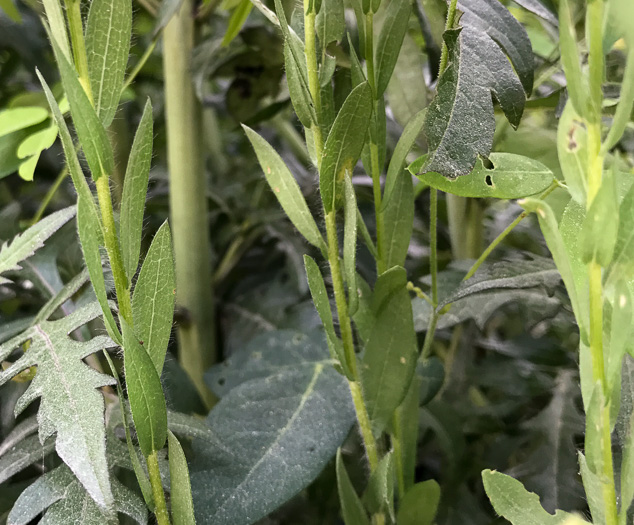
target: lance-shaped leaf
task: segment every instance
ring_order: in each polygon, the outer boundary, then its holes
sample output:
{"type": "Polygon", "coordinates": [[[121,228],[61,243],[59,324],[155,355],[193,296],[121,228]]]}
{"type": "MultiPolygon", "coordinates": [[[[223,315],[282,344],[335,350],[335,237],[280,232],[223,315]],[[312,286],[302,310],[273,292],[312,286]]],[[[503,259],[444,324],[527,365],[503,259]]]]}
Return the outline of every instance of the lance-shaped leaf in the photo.
{"type": "Polygon", "coordinates": [[[75,215],[76,208],[71,206],[47,216],[21,234],[17,235],[12,241],[4,243],[0,248],[0,285],[11,282],[6,278],[2,278],[1,274],[8,271],[17,270],[21,268],[19,263],[31,256],[40,248],[44,246],[44,241],[52,235],[75,215]]]}
{"type": "Polygon", "coordinates": [[[412,7],[410,0],[398,0],[390,2],[390,8],[386,10],[385,20],[381,29],[378,39],[376,50],[376,93],[375,98],[379,99],[385,91],[392,76],[406,32],[408,28],[408,22],[412,7]]]}
{"type": "Polygon", "coordinates": [[[339,0],[321,0],[321,6],[316,17],[316,31],[323,53],[327,47],[331,42],[339,42],[344,34],[345,26],[344,3],[339,0]]]}
{"type": "Polygon", "coordinates": [[[172,326],[175,295],[175,276],[171,237],[169,226],[166,220],[159,229],[155,236],[142,266],[132,299],[132,306],[135,331],[153,362],[159,377],[162,371],[172,326]]]}
{"type": "MultiPolygon", "coordinates": [[[[27,525],[41,513],[45,513],[42,522],[51,525],[60,525],[70,523],[75,523],[85,525],[101,525],[112,521],[113,516],[97,506],[85,489],[69,469],[64,464],[39,477],[35,482],[25,489],[16,502],[7,521],[13,525],[27,525]]],[[[114,498],[114,508],[118,512],[125,514],[141,525],[147,524],[147,510],[141,499],[133,491],[126,487],[113,476],[112,481],[112,490],[114,498]]],[[[109,464],[130,468],[109,456],[109,464]]]]}
{"type": "Polygon", "coordinates": [[[218,439],[196,439],[193,444],[197,460],[190,465],[191,481],[197,519],[201,523],[213,523],[217,525],[250,524],[266,516],[309,484],[322,470],[346,437],[354,420],[354,411],[346,380],[333,369],[322,331],[313,332],[309,336],[289,331],[278,331],[262,335],[234,354],[227,362],[212,369],[216,378],[212,385],[222,390],[224,396],[206,420],[218,439]]]}
{"type": "Polygon", "coordinates": [[[351,482],[341,456],[341,450],[337,450],[336,467],[337,483],[342,515],[345,525],[369,525],[370,521],[368,517],[365,509],[351,482]]]}
{"type": "Polygon", "coordinates": [[[81,342],[72,339],[67,335],[99,316],[101,311],[98,303],[93,303],[57,321],[43,321],[0,346],[0,360],[6,359],[17,347],[30,339],[31,343],[26,352],[6,370],[0,373],[0,386],[30,366],[37,366],[37,372],[29,387],[16,405],[16,413],[20,413],[36,398],[41,398],[38,416],[40,441],[44,442],[52,434],[57,433],[55,447],[59,456],[72,470],[97,504],[103,508],[112,508],[113,500],[106,463],[103,396],[95,390],[103,386],[114,384],[114,378],[99,373],[83,363],[82,359],[105,348],[113,347],[114,343],[108,337],[100,336],[81,342]]]}
{"type": "Polygon", "coordinates": [[[357,310],[359,302],[356,277],[357,225],[357,219],[358,211],[355,192],[351,177],[346,176],[344,189],[345,199],[345,210],[343,260],[344,272],[346,281],[348,288],[348,300],[349,314],[354,315],[357,310]]]}
{"type": "Polygon", "coordinates": [[[131,280],[137,270],[140,252],[144,212],[152,154],[153,131],[152,107],[149,98],[145,106],[132,146],[126,170],[122,196],[120,226],[122,255],[127,276],[131,280]]]}
{"type": "MultiPolygon", "coordinates": [[[[447,30],[443,36],[449,52],[449,65],[438,81],[437,94],[428,109],[424,130],[429,142],[430,152],[428,160],[423,168],[424,172],[437,172],[452,179],[471,172],[479,155],[487,158],[491,150],[495,125],[492,96],[496,98],[513,128],[519,125],[526,99],[525,90],[529,92],[533,77],[517,69],[519,64],[509,53],[513,65],[498,44],[490,36],[479,29],[464,24],[463,28],[447,30]],[[523,77],[518,78],[513,66],[523,77]]],[[[509,30],[524,32],[523,28],[516,21],[517,27],[505,27],[509,30]]],[[[496,26],[497,20],[489,20],[490,26],[496,26]]]]}
{"type": "Polygon", "coordinates": [[[346,99],[337,116],[325,143],[320,172],[320,190],[326,214],[332,211],[343,203],[344,191],[344,177],[346,172],[351,173],[362,151],[372,112],[372,92],[368,83],[364,82],[352,90],[346,99]]]}
{"type": "Polygon", "coordinates": [[[132,24],[132,0],[93,0],[90,5],[85,36],[89,76],[95,109],[105,127],[109,126],[113,119],[118,105],[129,55],[132,24]]]}
{"type": "Polygon", "coordinates": [[[195,525],[195,520],[189,473],[186,458],[182,448],[177,438],[172,432],[168,431],[169,455],[170,479],[170,492],[172,521],[176,525],[195,525]]]}

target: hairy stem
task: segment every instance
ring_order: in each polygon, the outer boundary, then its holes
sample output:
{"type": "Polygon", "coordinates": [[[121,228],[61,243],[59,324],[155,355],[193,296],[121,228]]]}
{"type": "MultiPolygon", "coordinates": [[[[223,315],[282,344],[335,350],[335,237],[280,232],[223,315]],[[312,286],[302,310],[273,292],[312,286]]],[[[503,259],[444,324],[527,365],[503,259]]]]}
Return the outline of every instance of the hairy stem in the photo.
{"type": "Polygon", "coordinates": [[[157,452],[155,451],[147,457],[148,472],[155,505],[155,510],[154,510],[158,525],[169,525],[170,522],[161,480],[157,452]]]}
{"type": "Polygon", "coordinates": [[[170,213],[174,244],[177,294],[177,304],[186,311],[186,320],[178,326],[179,361],[208,405],[213,404],[213,396],[204,383],[203,374],[216,360],[215,327],[215,314],[211,276],[210,243],[208,232],[207,187],[202,152],[201,109],[194,92],[191,63],[194,40],[193,0],[185,0],[179,11],[166,26],[163,32],[163,58],[165,85],[167,139],[170,186],[170,213]]]}

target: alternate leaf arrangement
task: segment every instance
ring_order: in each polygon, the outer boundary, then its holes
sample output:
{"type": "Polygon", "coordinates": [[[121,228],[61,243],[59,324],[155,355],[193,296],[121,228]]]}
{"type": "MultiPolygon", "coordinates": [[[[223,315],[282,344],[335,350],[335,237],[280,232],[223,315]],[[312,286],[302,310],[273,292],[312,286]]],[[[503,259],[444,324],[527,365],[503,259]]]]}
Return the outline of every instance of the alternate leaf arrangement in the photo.
{"type": "MultiPolygon", "coordinates": [[[[559,121],[557,143],[563,183],[540,161],[513,153],[493,152],[497,103],[510,126],[518,128],[533,87],[533,55],[527,31],[498,0],[449,0],[435,94],[429,105],[411,114],[393,148],[388,139],[386,100],[416,4],[401,0],[306,0],[290,15],[281,0],[275,0],[275,13],[258,1],[237,3],[221,45],[230,45],[255,7],[281,32],[288,96],[306,137],[303,147],[319,188],[319,210],[309,205],[291,168],[263,135],[243,125],[269,187],[292,224],[323,260],[304,255],[305,280],[323,328],[305,332],[274,330],[254,338],[204,374],[211,391],[220,399],[204,421],[168,410],[162,382],[175,308],[176,284],[171,230],[167,221],[159,227],[141,263],[143,222],[153,147],[153,108],[147,100],[128,156],[119,214],[115,211],[110,187],[116,161],[107,131],[115,116],[124,87],[133,24],[131,0],[92,0],[85,21],[80,0],[44,0],[45,24],[66,97],[57,97],[37,71],[51,112],[35,106],[0,112],[0,138],[10,135],[21,153],[13,168],[30,180],[40,155],[59,135],[78,203],[44,218],[0,248],[0,285],[6,285],[54,233],[75,217],[85,268],[54,293],[35,316],[0,333],[0,383],[29,382],[14,406],[16,417],[38,398],[38,414],[20,421],[0,446],[0,484],[54,450],[60,460],[21,492],[6,519],[9,524],[27,524],[43,513],[42,523],[118,523],[119,517],[147,524],[149,509],[158,525],[202,523],[248,525],[268,516],[316,479],[332,459],[341,518],[348,525],[434,525],[442,494],[436,480],[419,481],[416,471],[422,412],[442,387],[434,345],[436,331],[472,319],[479,325],[498,306],[545,290],[552,296],[563,279],[579,329],[579,362],[586,431],[579,463],[593,524],[626,525],[634,491],[634,408],[624,367],[626,354],[633,354],[634,186],[613,149],[623,136],[634,105],[634,30],[627,24],[634,16],[629,0],[589,0],[586,15],[587,68],[573,22],[577,15],[568,0],[559,0],[560,51],[569,94],[559,121]],[[439,272],[438,233],[439,191],[465,199],[520,199],[524,210],[474,261],[439,272]],[[485,260],[521,221],[534,212],[554,261],[537,256],[490,264],[485,260]],[[429,271],[424,292],[406,268],[414,231],[416,197],[429,187],[429,271]],[[604,58],[617,41],[625,42],[628,57],[619,99],[605,134],[604,58]],[[367,224],[357,199],[362,169],[371,187],[375,223],[367,224]],[[560,219],[547,199],[554,192],[571,194],[560,219]],[[371,255],[375,279],[362,278],[361,250],[371,255]],[[360,440],[363,465],[355,470],[353,444],[360,440]],[[342,90],[336,72],[349,69],[349,84],[342,90]],[[77,153],[82,152],[93,182],[87,181],[77,153]],[[88,282],[90,301],[74,301],[88,282]],[[74,141],[64,118],[69,111],[76,137],[74,141]],[[94,322],[101,319],[106,332],[95,335],[94,322]],[[346,18],[345,8],[355,15],[356,25],[346,18]]],[[[560,510],[551,515],[519,481],[492,469],[482,472],[483,485],[495,511],[514,525],[588,523],[581,516],[560,510]]],[[[555,26],[558,19],[538,0],[516,2],[555,26]]],[[[565,398],[575,376],[563,372],[549,410],[565,398]]],[[[179,2],[164,2],[158,15],[157,33],[179,9],[179,2]]]]}

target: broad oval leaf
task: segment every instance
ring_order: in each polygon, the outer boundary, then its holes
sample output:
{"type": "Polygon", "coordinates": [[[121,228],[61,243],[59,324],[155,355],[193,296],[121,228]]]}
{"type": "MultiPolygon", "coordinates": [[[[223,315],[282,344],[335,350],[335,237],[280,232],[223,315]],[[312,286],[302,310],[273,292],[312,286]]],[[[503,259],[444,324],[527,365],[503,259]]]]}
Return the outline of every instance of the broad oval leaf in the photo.
{"type": "Polygon", "coordinates": [[[105,127],[109,126],[113,119],[118,106],[129,54],[132,24],[132,0],[92,0],[88,15],[85,36],[85,41],[88,64],[88,71],[95,109],[105,127]]]}
{"type": "Polygon", "coordinates": [[[475,168],[468,174],[452,180],[437,173],[428,171],[419,173],[427,164],[429,157],[425,154],[412,163],[408,169],[422,181],[439,190],[456,195],[466,197],[513,199],[534,195],[547,189],[554,180],[554,176],[551,170],[538,161],[519,155],[508,153],[490,153],[489,160],[494,165],[492,169],[486,168],[481,159],[477,160],[475,168]]]}
{"type": "Polygon", "coordinates": [[[220,388],[225,395],[206,418],[217,439],[193,440],[197,461],[189,465],[197,520],[198,524],[231,525],[238,523],[245,525],[256,522],[296,494],[314,480],[334,454],[347,435],[355,418],[349,389],[344,378],[333,369],[322,331],[317,331],[307,336],[288,331],[266,333],[253,340],[248,346],[233,354],[227,362],[212,369],[213,384],[220,388]]]}
{"type": "Polygon", "coordinates": [[[122,197],[120,222],[122,255],[127,276],[131,280],[137,270],[140,252],[144,212],[152,154],[153,131],[152,107],[149,98],[145,106],[131,149],[125,176],[122,197]]]}
{"type": "Polygon", "coordinates": [[[55,448],[61,459],[67,464],[100,507],[107,509],[113,506],[113,497],[106,462],[103,396],[95,389],[114,384],[114,379],[98,372],[84,364],[82,360],[89,355],[115,345],[108,337],[98,336],[83,342],[70,339],[69,334],[99,316],[100,308],[97,303],[93,303],[59,320],[52,321],[44,320],[0,346],[0,361],[6,359],[15,348],[27,341],[31,341],[28,351],[8,368],[0,373],[0,386],[30,366],[37,366],[37,372],[29,387],[16,405],[16,413],[20,413],[36,398],[41,398],[38,416],[40,438],[42,442],[52,434],[57,433],[55,448]]]}
{"type": "Polygon", "coordinates": [[[132,308],[135,331],[154,364],[156,371],[159,377],[162,371],[172,326],[174,309],[175,293],[175,277],[174,262],[169,225],[166,220],[156,233],[141,269],[132,297],[132,308]]]}
{"type": "Polygon", "coordinates": [[[268,183],[292,223],[308,242],[325,252],[325,243],[295,179],[281,158],[268,142],[251,129],[242,125],[255,151],[268,183]]]}
{"type": "Polygon", "coordinates": [[[133,332],[124,319],[120,318],[123,338],[125,375],[128,397],[140,448],[146,457],[153,453],[162,449],[167,438],[167,416],[165,400],[159,376],[156,371],[154,363],[144,348],[139,342],[133,332]]]}
{"type": "Polygon", "coordinates": [[[320,190],[326,214],[332,211],[343,202],[343,187],[345,172],[351,173],[362,151],[372,112],[372,93],[368,82],[363,82],[353,89],[344,102],[337,116],[325,143],[320,170],[320,190]]]}

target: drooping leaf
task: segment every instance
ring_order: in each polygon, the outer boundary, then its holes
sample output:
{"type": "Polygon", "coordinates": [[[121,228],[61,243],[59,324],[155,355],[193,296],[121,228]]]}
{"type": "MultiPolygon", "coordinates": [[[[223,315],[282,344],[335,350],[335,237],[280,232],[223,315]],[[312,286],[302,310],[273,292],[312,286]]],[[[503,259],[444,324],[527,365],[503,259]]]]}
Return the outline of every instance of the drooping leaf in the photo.
{"type": "Polygon", "coordinates": [[[337,116],[325,143],[320,171],[320,190],[326,214],[333,211],[343,203],[344,191],[344,177],[346,173],[352,174],[353,168],[361,154],[369,124],[372,111],[372,92],[368,83],[364,82],[353,89],[346,99],[337,116]]]}
{"type": "Polygon", "coordinates": [[[397,525],[433,525],[433,521],[435,517],[440,499],[440,487],[433,479],[415,484],[405,495],[400,504],[397,516],[397,525]]]}
{"type": "Polygon", "coordinates": [[[169,460],[170,474],[170,496],[172,521],[174,525],[195,525],[194,509],[192,499],[189,473],[185,456],[182,448],[176,437],[172,432],[168,431],[169,460]]]}
{"type": "Polygon", "coordinates": [[[451,179],[468,174],[473,168],[479,155],[487,158],[492,148],[495,124],[491,94],[495,96],[511,125],[517,127],[521,118],[527,94],[531,92],[533,77],[533,61],[530,41],[523,28],[497,0],[470,0],[458,3],[458,8],[464,13],[461,19],[461,28],[445,31],[444,38],[450,52],[448,67],[439,79],[436,96],[429,107],[424,130],[429,142],[430,152],[424,171],[437,172],[451,179]]]}
{"type": "MultiPolygon", "coordinates": [[[[486,469],[482,474],[485,489],[494,508],[498,514],[510,521],[512,525],[561,525],[571,518],[571,514],[558,510],[555,515],[550,514],[544,510],[540,503],[539,498],[536,494],[527,491],[520,482],[507,475],[486,469]]],[[[582,519],[580,523],[585,523],[582,519]]]]}
{"type": "Polygon", "coordinates": [[[0,247],[0,285],[11,282],[6,278],[2,278],[1,274],[8,271],[17,270],[21,268],[19,263],[30,257],[39,249],[44,246],[44,241],[52,235],[72,218],[73,218],[76,212],[76,208],[71,206],[54,213],[44,218],[21,234],[15,237],[10,243],[6,242],[0,247]]]}
{"type": "Polygon", "coordinates": [[[406,277],[404,269],[396,267],[398,275],[389,271],[379,277],[373,296],[373,305],[376,305],[374,325],[366,344],[361,373],[364,396],[375,432],[383,429],[394,412],[403,400],[406,394],[416,366],[417,356],[417,346],[413,328],[410,297],[405,287],[406,277]],[[381,293],[382,281],[396,277],[396,287],[391,286],[387,293],[381,293]]]}
{"type": "Polygon", "coordinates": [[[28,107],[17,107],[0,111],[0,137],[31,126],[41,123],[50,116],[47,110],[38,106],[30,106],[28,107]]]}
{"type": "Polygon", "coordinates": [[[390,3],[390,7],[386,11],[386,15],[377,41],[375,62],[376,66],[376,91],[375,98],[378,100],[384,93],[391,79],[408,26],[408,22],[412,7],[410,0],[398,0],[390,3]]]}
{"type": "Polygon", "coordinates": [[[232,355],[226,364],[218,365],[213,373],[218,379],[211,384],[226,393],[206,420],[217,436],[216,440],[195,440],[193,445],[197,460],[190,468],[196,515],[199,523],[230,524],[250,524],[265,516],[299,491],[314,479],[333,456],[347,434],[354,420],[354,412],[348,387],[344,378],[334,370],[326,348],[326,342],[321,332],[315,332],[308,336],[287,331],[267,333],[232,355]]]}
{"type": "Polygon", "coordinates": [[[308,207],[297,182],[281,158],[269,144],[259,135],[248,127],[242,126],[253,146],[268,183],[290,220],[301,234],[313,245],[325,252],[326,250],[323,238],[308,207]]]}
{"type": "Polygon", "coordinates": [[[152,107],[149,98],[145,106],[131,149],[130,156],[128,160],[122,193],[120,227],[121,248],[124,265],[128,278],[132,279],[136,271],[139,259],[143,224],[143,217],[152,155],[153,133],[152,107]]]}
{"type": "Polygon", "coordinates": [[[141,269],[132,297],[132,308],[135,332],[143,342],[143,346],[153,362],[159,377],[162,371],[172,326],[174,309],[175,293],[175,272],[170,229],[166,220],[156,233],[141,269]]]}
{"type": "Polygon", "coordinates": [[[77,135],[82,147],[94,180],[98,179],[101,175],[110,176],[114,171],[114,158],[112,148],[105,129],[80,82],[75,69],[53,42],[53,47],[61,76],[64,89],[70,104],[70,111],[77,135]]]}
{"type": "Polygon", "coordinates": [[[124,356],[124,366],[128,397],[140,448],[146,457],[153,453],[162,449],[167,438],[167,419],[166,406],[161,384],[154,363],[148,354],[124,319],[120,318],[123,338],[124,356]]]}
{"type": "Polygon", "coordinates": [[[55,447],[59,456],[72,470],[97,504],[104,509],[112,508],[113,500],[107,469],[105,449],[104,410],[103,398],[96,388],[115,383],[113,378],[99,373],[85,365],[82,360],[89,355],[115,345],[108,337],[100,336],[81,342],[69,338],[68,334],[99,316],[100,310],[98,303],[93,303],[59,320],[53,321],[45,320],[0,346],[0,360],[6,359],[16,347],[30,339],[31,343],[26,352],[6,370],[0,373],[0,386],[30,366],[37,366],[37,372],[29,387],[16,405],[16,413],[22,412],[31,402],[40,396],[39,421],[39,434],[42,441],[57,432],[55,447]]]}
{"type": "Polygon", "coordinates": [[[88,64],[88,72],[95,109],[105,128],[111,124],[118,106],[129,54],[132,24],[132,0],[93,0],[90,4],[85,34],[85,41],[88,64]]]}
{"type": "Polygon", "coordinates": [[[363,505],[350,480],[341,456],[340,448],[337,452],[336,467],[338,491],[342,514],[345,525],[370,525],[369,519],[363,505]]]}

